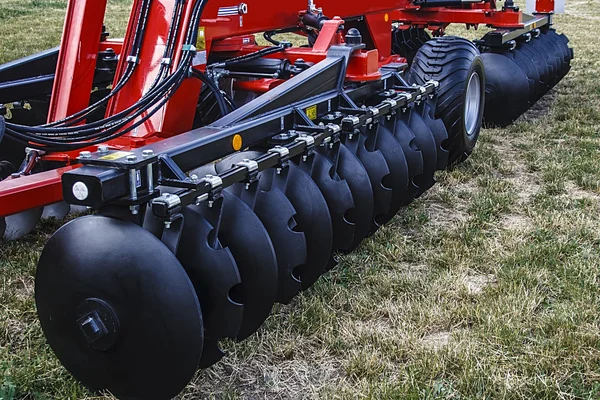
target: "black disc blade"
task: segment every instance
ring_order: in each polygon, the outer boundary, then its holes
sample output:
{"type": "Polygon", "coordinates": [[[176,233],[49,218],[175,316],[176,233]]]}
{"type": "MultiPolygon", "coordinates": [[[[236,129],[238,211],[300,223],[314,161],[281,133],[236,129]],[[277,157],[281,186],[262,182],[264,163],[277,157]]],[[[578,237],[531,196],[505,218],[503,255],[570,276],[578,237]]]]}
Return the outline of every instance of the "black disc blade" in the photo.
{"type": "MultiPolygon", "coordinates": [[[[347,182],[352,194],[355,207],[346,218],[350,218],[355,224],[355,234],[352,243],[350,247],[350,251],[358,247],[362,241],[369,233],[372,226],[374,207],[373,191],[368,173],[358,158],[344,145],[341,144],[339,146],[338,160],[336,172],[343,179],[347,182]]],[[[335,150],[329,150],[330,157],[334,157],[335,150]]]]}
{"type": "Polygon", "coordinates": [[[202,351],[203,324],[199,303],[194,289],[186,273],[174,255],[152,234],[132,223],[99,216],[89,216],[74,220],[57,231],[47,244],[39,261],[36,279],[36,301],[39,318],[48,342],[64,366],[82,383],[94,390],[107,389],[120,398],[169,400],[180,392],[195,374],[202,351]]]}
{"type": "Polygon", "coordinates": [[[444,170],[448,167],[449,152],[448,148],[451,143],[449,143],[448,132],[443,121],[439,119],[434,118],[434,109],[426,102],[422,104],[421,115],[425,123],[430,129],[433,135],[436,144],[437,154],[437,170],[444,170]]]}
{"type": "Polygon", "coordinates": [[[354,209],[354,202],[351,191],[347,182],[341,179],[335,172],[335,166],[333,162],[319,152],[316,152],[305,161],[300,162],[299,167],[308,174],[309,174],[320,190],[327,203],[331,217],[333,229],[333,249],[343,251],[350,251],[356,228],[354,222],[345,217],[354,209]]]}
{"type": "Polygon", "coordinates": [[[414,110],[410,109],[407,113],[403,114],[402,118],[404,120],[415,135],[415,143],[421,151],[423,158],[423,173],[422,178],[419,183],[419,190],[416,197],[419,196],[435,184],[434,174],[437,169],[437,146],[432,131],[425,123],[422,117],[414,110]]]}
{"type": "Polygon", "coordinates": [[[300,267],[299,273],[302,287],[305,290],[312,286],[331,264],[331,259],[333,251],[333,231],[331,218],[326,201],[317,185],[306,172],[302,171],[296,164],[291,164],[278,175],[273,169],[261,173],[261,185],[265,184],[273,186],[284,192],[296,211],[295,219],[300,231],[304,232],[307,252],[306,264],[300,267]]]}
{"type": "Polygon", "coordinates": [[[383,214],[376,217],[378,225],[384,224],[391,220],[401,207],[407,200],[407,193],[409,189],[409,167],[403,150],[400,144],[386,126],[382,124],[377,124],[378,133],[374,138],[374,148],[379,150],[386,160],[390,173],[383,183],[387,187],[391,189],[392,193],[392,198],[391,207],[383,214]]]}
{"type": "Polygon", "coordinates": [[[226,190],[223,194],[222,214],[218,206],[209,207],[207,203],[202,204],[196,209],[214,226],[218,226],[218,237],[223,247],[229,248],[236,262],[242,281],[240,293],[240,299],[244,306],[243,319],[236,339],[242,340],[256,332],[268,317],[276,298],[278,283],[278,269],[274,249],[267,231],[261,221],[248,205],[236,196],[226,190]]]}
{"type": "Polygon", "coordinates": [[[373,192],[373,216],[369,233],[374,233],[380,225],[377,221],[380,217],[388,214],[392,204],[392,189],[384,184],[384,181],[389,178],[390,172],[388,165],[382,153],[378,150],[374,148],[375,133],[372,129],[367,132],[366,128],[351,139],[346,135],[344,139],[344,145],[359,159],[367,173],[370,181],[373,192]],[[371,145],[367,147],[367,140],[371,137],[371,145]]]}
{"type": "Polygon", "coordinates": [[[219,341],[223,338],[236,338],[240,329],[243,316],[243,306],[236,296],[241,284],[241,278],[235,261],[229,249],[224,248],[215,236],[215,228],[200,213],[196,206],[191,206],[183,209],[184,225],[177,254],[178,258],[188,274],[198,294],[204,319],[204,348],[200,363],[200,368],[207,368],[220,360],[225,355],[219,346],[219,341]]]}
{"type": "Polygon", "coordinates": [[[398,142],[402,149],[408,165],[408,175],[409,183],[405,194],[402,199],[402,206],[408,205],[419,193],[421,181],[423,178],[423,155],[417,144],[417,140],[414,133],[402,119],[397,116],[390,121],[385,123],[385,126],[392,132],[394,137],[398,142]]]}
{"type": "Polygon", "coordinates": [[[267,188],[263,191],[263,186],[257,182],[247,189],[244,184],[236,184],[230,189],[251,207],[264,225],[269,235],[274,248],[277,260],[279,280],[276,301],[287,305],[301,289],[301,282],[299,276],[299,269],[306,264],[306,257],[307,251],[304,233],[297,230],[297,224],[295,219],[296,211],[283,192],[277,188],[267,188]]]}

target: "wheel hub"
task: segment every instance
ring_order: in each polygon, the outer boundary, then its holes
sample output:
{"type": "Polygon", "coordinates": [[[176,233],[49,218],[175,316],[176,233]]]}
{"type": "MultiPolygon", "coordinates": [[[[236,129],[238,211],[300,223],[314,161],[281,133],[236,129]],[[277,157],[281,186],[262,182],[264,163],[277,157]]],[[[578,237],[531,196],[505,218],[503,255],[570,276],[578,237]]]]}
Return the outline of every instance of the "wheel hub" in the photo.
{"type": "Polygon", "coordinates": [[[470,77],[467,86],[465,102],[464,124],[467,135],[471,138],[476,135],[481,106],[481,83],[479,74],[477,72],[473,72],[470,77]]]}

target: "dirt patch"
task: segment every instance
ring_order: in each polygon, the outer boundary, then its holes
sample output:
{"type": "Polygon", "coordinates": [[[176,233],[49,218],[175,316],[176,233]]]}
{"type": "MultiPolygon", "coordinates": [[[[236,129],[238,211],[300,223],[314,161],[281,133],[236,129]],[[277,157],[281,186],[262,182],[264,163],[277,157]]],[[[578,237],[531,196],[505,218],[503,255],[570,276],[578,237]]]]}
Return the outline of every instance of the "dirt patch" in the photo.
{"type": "Polygon", "coordinates": [[[450,340],[451,334],[449,331],[442,331],[427,335],[427,336],[423,337],[422,341],[422,345],[427,348],[436,351],[440,350],[447,346],[450,340]]]}
{"type": "Polygon", "coordinates": [[[487,275],[470,275],[463,278],[462,282],[468,293],[472,295],[478,295],[482,293],[485,288],[496,283],[497,281],[494,275],[489,274],[487,275]]]}
{"type": "Polygon", "coordinates": [[[591,191],[589,191],[582,189],[572,181],[565,182],[566,196],[569,198],[577,200],[585,200],[600,201],[600,194],[595,193],[591,191]]]}
{"type": "Polygon", "coordinates": [[[530,218],[526,216],[519,214],[508,214],[503,217],[500,223],[501,228],[512,231],[518,232],[522,232],[530,230],[532,226],[532,222],[530,218]]]}

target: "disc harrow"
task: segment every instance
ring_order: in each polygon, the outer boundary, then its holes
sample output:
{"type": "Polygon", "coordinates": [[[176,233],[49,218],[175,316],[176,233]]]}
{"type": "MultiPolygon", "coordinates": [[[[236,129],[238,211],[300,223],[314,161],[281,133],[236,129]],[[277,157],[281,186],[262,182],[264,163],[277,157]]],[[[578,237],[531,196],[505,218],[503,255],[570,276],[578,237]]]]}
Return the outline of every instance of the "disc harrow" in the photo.
{"type": "Polygon", "coordinates": [[[368,5],[326,0],[320,9],[312,0],[299,11],[297,3],[283,4],[276,18],[265,18],[256,12],[272,7],[257,0],[235,6],[216,0],[135,0],[126,37],[113,41],[102,25],[107,0],[68,0],[67,25],[60,48],[0,66],[0,105],[0,135],[0,236],[15,240],[32,231],[40,218],[63,218],[72,210],[94,210],[94,214],[76,218],[59,229],[46,244],[37,266],[35,299],[41,325],[51,349],[74,377],[92,390],[109,390],[120,399],[170,399],[182,391],[200,368],[209,368],[225,356],[222,340],[244,341],[261,329],[276,303],[287,304],[336,266],[340,255],[357,249],[363,241],[436,183],[436,173],[464,162],[474,149],[483,123],[502,125],[514,121],[568,73],[573,55],[566,38],[551,27],[551,10],[539,9],[535,16],[526,16],[507,3],[498,11],[494,0],[468,3],[457,0],[400,1],[378,0],[368,5]],[[475,23],[496,28],[476,43],[443,34],[451,22],[475,23]],[[276,37],[283,33],[297,33],[307,45],[297,47],[276,37]],[[260,31],[271,46],[258,45],[254,35],[260,31]]]}
{"type": "Polygon", "coordinates": [[[485,113],[484,118],[487,125],[505,127],[512,123],[524,113],[566,76],[570,69],[570,64],[574,54],[565,35],[558,35],[554,29],[540,30],[536,29],[512,41],[509,48],[502,47],[498,48],[482,48],[482,58],[487,72],[485,113]]]}

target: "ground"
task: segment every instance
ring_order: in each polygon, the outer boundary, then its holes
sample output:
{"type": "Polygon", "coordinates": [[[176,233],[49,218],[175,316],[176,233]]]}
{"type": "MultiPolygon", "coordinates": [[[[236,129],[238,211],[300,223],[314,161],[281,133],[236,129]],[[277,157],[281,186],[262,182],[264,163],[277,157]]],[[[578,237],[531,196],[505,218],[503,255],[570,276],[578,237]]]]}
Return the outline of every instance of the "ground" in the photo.
{"type": "MultiPolygon", "coordinates": [[[[439,174],[439,184],[361,246],[355,253],[342,257],[340,266],[287,306],[277,306],[262,330],[243,343],[225,343],[229,355],[212,369],[202,371],[179,398],[254,399],[361,399],[600,399],[600,212],[600,59],[595,28],[600,22],[598,3],[593,0],[567,0],[567,13],[556,17],[556,28],[570,37],[576,56],[571,73],[529,112],[508,129],[485,129],[473,157],[453,172],[439,174]]],[[[61,223],[45,222],[32,236],[15,243],[3,243],[0,250],[0,399],[73,399],[110,398],[89,393],[69,376],[46,345],[36,318],[33,292],[36,261],[45,241],[61,223]]],[[[59,44],[65,0],[2,0],[0,7],[0,63],[59,44]]],[[[117,35],[124,30],[128,0],[111,1],[109,29],[117,35]]]]}

